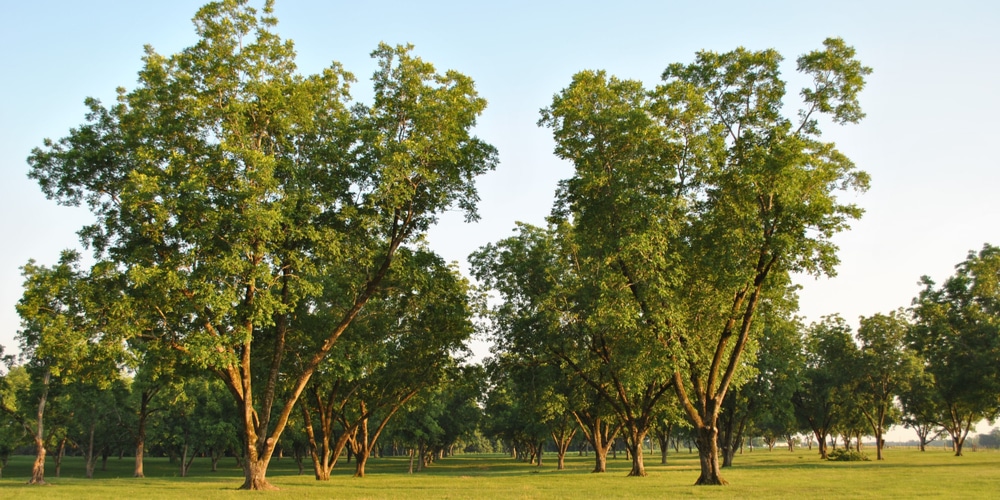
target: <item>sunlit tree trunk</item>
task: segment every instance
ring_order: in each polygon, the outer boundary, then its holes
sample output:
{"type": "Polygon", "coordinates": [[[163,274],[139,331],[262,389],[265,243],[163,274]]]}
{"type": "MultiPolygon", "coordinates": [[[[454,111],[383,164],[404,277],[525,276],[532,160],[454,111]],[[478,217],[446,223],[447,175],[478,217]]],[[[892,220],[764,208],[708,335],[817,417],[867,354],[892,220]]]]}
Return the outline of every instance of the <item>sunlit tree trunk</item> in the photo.
{"type": "Polygon", "coordinates": [[[43,388],[37,409],[36,418],[36,426],[34,440],[36,451],[36,456],[33,464],[31,477],[28,484],[39,485],[45,485],[44,472],[46,452],[44,440],[44,424],[43,420],[51,374],[50,370],[46,369],[43,376],[43,388]]]}

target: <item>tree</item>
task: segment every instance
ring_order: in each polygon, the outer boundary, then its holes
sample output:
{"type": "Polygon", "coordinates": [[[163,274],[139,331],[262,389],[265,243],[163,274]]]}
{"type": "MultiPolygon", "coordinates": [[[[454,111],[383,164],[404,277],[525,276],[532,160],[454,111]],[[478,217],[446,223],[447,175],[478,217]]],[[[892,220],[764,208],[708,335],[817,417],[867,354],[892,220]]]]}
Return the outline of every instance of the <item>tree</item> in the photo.
{"type": "Polygon", "coordinates": [[[905,390],[919,369],[917,358],[906,346],[905,339],[909,326],[905,313],[901,310],[886,315],[880,314],[861,318],[857,337],[860,343],[860,365],[855,373],[858,378],[858,396],[861,401],[860,407],[876,438],[877,459],[883,461],[884,433],[888,428],[887,418],[898,411],[895,401],[905,390]]]}
{"type": "Polygon", "coordinates": [[[199,42],[168,58],[148,47],[136,89],[119,91],[118,102],[109,108],[89,98],[87,122],[59,141],[48,140],[29,157],[31,172],[47,196],[67,205],[87,204],[98,220],[80,233],[99,259],[110,261],[128,276],[130,293],[155,298],[154,306],[166,316],[191,324],[165,333],[167,342],[194,364],[208,368],[223,380],[237,405],[243,429],[245,489],[270,489],[265,472],[293,408],[312,375],[380,285],[399,248],[418,239],[442,211],[455,204],[475,220],[475,177],[495,167],[496,150],[469,133],[486,104],[469,78],[452,70],[443,74],[411,54],[411,47],[381,45],[372,53],[378,64],[373,105],[351,105],[347,84],[354,79],[336,63],[316,75],[297,75],[292,44],[275,35],[272,2],[267,1],[260,15],[243,0],[226,0],[205,5],[193,18],[199,42]],[[290,335],[296,320],[291,313],[321,295],[335,285],[341,297],[324,312],[339,317],[326,331],[307,336],[290,335]],[[285,356],[292,351],[304,360],[290,372],[285,356]]]}
{"type": "Polygon", "coordinates": [[[920,368],[914,375],[900,396],[900,400],[903,406],[902,421],[905,427],[914,429],[918,436],[920,451],[926,451],[926,445],[938,438],[946,431],[938,425],[939,417],[943,414],[938,401],[933,376],[920,368]]]}
{"type": "Polygon", "coordinates": [[[825,316],[820,322],[814,323],[805,330],[803,341],[804,350],[802,354],[804,358],[801,388],[793,393],[792,401],[797,419],[814,434],[817,441],[819,454],[822,459],[827,459],[827,436],[831,434],[844,412],[844,408],[854,396],[851,387],[850,373],[857,348],[853,341],[850,327],[840,316],[825,316]]]}
{"type": "Polygon", "coordinates": [[[46,448],[58,440],[57,471],[59,466],[69,418],[60,425],[50,425],[49,431],[45,432],[46,408],[58,402],[70,412],[73,405],[67,406],[70,386],[92,384],[101,389],[117,378],[116,362],[120,357],[121,345],[118,337],[106,328],[109,306],[101,284],[104,266],[96,266],[91,274],[79,268],[79,254],[71,251],[63,251],[58,265],[51,267],[39,266],[33,260],[21,268],[25,278],[24,292],[16,307],[23,327],[17,332],[21,350],[20,356],[32,381],[29,393],[18,396],[22,424],[34,434],[36,456],[29,484],[45,484],[44,471],[46,448]]]}
{"type": "Polygon", "coordinates": [[[792,401],[793,394],[801,388],[802,350],[799,321],[789,316],[797,304],[790,299],[794,298],[790,290],[784,298],[766,301],[763,305],[762,330],[759,340],[759,347],[754,354],[753,376],[743,385],[730,391],[723,403],[723,412],[720,416],[719,445],[722,451],[723,467],[731,466],[736,452],[740,448],[744,438],[755,431],[768,437],[772,443],[781,436],[789,440],[797,430],[792,401]]]}
{"type": "Polygon", "coordinates": [[[620,429],[625,432],[632,462],[631,476],[645,476],[642,443],[652,425],[660,403],[671,386],[670,371],[660,362],[663,354],[649,336],[627,319],[638,311],[621,298],[626,292],[613,281],[590,273],[603,272],[592,258],[580,253],[581,247],[572,240],[565,224],[544,229],[520,223],[516,235],[482,248],[470,257],[474,275],[486,286],[498,292],[504,300],[491,313],[498,351],[530,365],[556,366],[587,386],[587,398],[594,395],[607,403],[600,411],[589,398],[576,414],[597,454],[596,472],[603,472],[605,453],[620,429]],[[608,412],[616,415],[613,421],[608,419],[608,412]]]}
{"type": "Polygon", "coordinates": [[[13,357],[7,357],[3,356],[2,346],[0,346],[0,356],[8,366],[7,371],[0,378],[0,478],[9,458],[17,447],[29,443],[30,426],[26,425],[20,407],[22,402],[18,398],[27,393],[31,383],[28,373],[23,366],[13,365],[13,357]]]}
{"type": "MultiPolygon", "coordinates": [[[[417,393],[442,382],[448,369],[456,362],[453,356],[464,349],[464,343],[472,333],[470,291],[467,281],[431,251],[402,249],[382,289],[371,300],[365,310],[345,333],[334,352],[313,379],[309,391],[309,400],[304,402],[302,409],[318,479],[327,480],[343,446],[348,444],[356,457],[356,476],[363,476],[366,461],[390,419],[417,393]],[[341,432],[331,448],[333,422],[339,422],[341,432]]],[[[323,325],[322,318],[315,314],[317,322],[303,323],[308,329],[323,325]]]]}
{"type": "Polygon", "coordinates": [[[656,366],[666,367],[673,376],[658,387],[672,387],[698,434],[701,470],[697,484],[726,484],[719,472],[717,422],[726,394],[745,366],[742,358],[754,332],[755,313],[762,298],[774,289],[785,287],[788,272],[831,274],[837,261],[833,236],[862,214],[856,205],[840,203],[836,194],[842,190],[865,190],[869,178],[832,145],[821,141],[818,118],[825,114],[838,124],[858,122],[863,116],[856,99],[870,70],[854,59],[854,50],[839,39],[827,39],[823,49],[799,57],[797,68],[814,82],[800,93],[805,105],[796,122],[781,115],[785,90],[778,69],[781,56],[774,50],[756,52],[740,49],[727,53],[699,52],[693,64],[671,64],[663,74],[664,84],[649,92],[639,82],[620,80],[600,72],[580,72],[543,112],[540,123],[553,129],[557,156],[574,162],[575,176],[564,183],[553,216],[571,226],[570,234],[589,301],[585,321],[596,327],[582,335],[609,333],[631,339],[656,366]]]}
{"type": "Polygon", "coordinates": [[[208,456],[212,461],[212,467],[215,471],[217,461],[226,450],[238,449],[239,426],[234,402],[227,396],[223,383],[216,378],[195,375],[186,377],[175,387],[171,388],[175,393],[167,407],[154,414],[156,419],[154,440],[174,458],[178,459],[179,476],[185,477],[196,456],[208,456]]]}
{"type": "Polygon", "coordinates": [[[925,373],[931,375],[926,380],[934,387],[925,404],[936,414],[935,421],[948,432],[952,439],[956,456],[962,456],[962,446],[973,424],[979,420],[996,418],[1000,409],[1000,340],[1000,248],[987,244],[978,253],[970,252],[965,261],[956,266],[956,272],[939,287],[928,277],[922,277],[923,289],[913,302],[914,325],[907,338],[909,344],[923,359],[925,373]]]}

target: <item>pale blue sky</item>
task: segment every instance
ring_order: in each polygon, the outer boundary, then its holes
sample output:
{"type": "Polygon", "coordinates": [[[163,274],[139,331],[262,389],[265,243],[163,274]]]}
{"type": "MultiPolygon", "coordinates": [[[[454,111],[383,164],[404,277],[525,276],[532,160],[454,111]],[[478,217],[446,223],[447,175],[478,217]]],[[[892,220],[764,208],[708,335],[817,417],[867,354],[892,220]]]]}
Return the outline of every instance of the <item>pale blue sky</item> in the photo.
{"type": "MultiPolygon", "coordinates": [[[[354,97],[366,101],[373,65],[368,55],[379,42],[416,44],[416,53],[442,70],[455,69],[471,76],[490,103],[476,133],[500,149],[499,170],[480,179],[482,222],[465,226],[459,216],[445,217],[430,237],[432,247],[448,259],[462,262],[478,246],[509,235],[516,219],[541,224],[550,207],[556,181],[570,174],[570,165],[553,158],[550,131],[536,127],[539,112],[579,69],[599,69],[654,85],[668,63],[690,61],[698,49],[725,51],[741,45],[751,49],[775,48],[785,55],[790,86],[789,109],[796,109],[794,59],[831,36],[842,36],[874,70],[861,100],[868,117],[858,126],[825,129],[826,136],[873,177],[871,190],[857,199],[869,212],[838,240],[842,250],[838,278],[802,281],[802,314],[811,320],[836,312],[850,320],[908,305],[923,273],[942,281],[969,250],[1000,243],[1000,157],[992,124],[1000,114],[1000,2],[839,1],[589,2],[578,1],[444,2],[333,2],[277,0],[278,32],[296,42],[301,72],[313,73],[336,59],[358,77],[354,97]]],[[[196,41],[190,21],[202,1],[3,1],[0,22],[0,214],[0,343],[13,351],[18,320],[13,307],[21,294],[19,268],[30,258],[51,265],[62,248],[76,246],[75,233],[88,214],[49,203],[27,177],[26,155],[46,137],[59,138],[83,121],[83,99],[89,95],[111,102],[116,86],[133,87],[144,43],[168,55],[196,41]]]]}

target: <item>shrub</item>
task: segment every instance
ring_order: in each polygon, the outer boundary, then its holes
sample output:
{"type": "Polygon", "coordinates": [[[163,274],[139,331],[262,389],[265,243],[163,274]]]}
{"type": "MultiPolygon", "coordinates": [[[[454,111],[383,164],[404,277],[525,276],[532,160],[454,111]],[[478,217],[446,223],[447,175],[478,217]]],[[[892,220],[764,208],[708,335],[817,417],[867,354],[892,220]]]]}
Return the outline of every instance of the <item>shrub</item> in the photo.
{"type": "Polygon", "coordinates": [[[828,455],[828,460],[833,461],[870,461],[866,453],[841,448],[832,451],[828,455]]]}

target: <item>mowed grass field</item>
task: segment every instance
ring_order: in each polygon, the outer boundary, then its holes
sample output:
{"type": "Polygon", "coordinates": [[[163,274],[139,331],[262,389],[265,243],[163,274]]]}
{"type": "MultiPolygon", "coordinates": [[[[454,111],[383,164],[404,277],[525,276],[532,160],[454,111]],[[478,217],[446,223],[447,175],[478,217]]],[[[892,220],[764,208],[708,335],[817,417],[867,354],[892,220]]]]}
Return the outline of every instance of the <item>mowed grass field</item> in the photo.
{"type": "Polygon", "coordinates": [[[301,476],[292,458],[273,460],[268,475],[278,492],[247,492],[235,490],[241,483],[241,471],[231,457],[222,461],[218,472],[210,472],[208,459],[196,459],[187,478],[178,477],[177,466],[162,458],[148,458],[145,463],[146,478],[132,478],[133,459],[110,458],[106,471],[97,470],[94,480],[84,478],[82,457],[66,457],[60,478],[54,477],[54,465],[49,461],[46,473],[51,486],[25,486],[33,457],[13,456],[0,481],[0,499],[19,498],[71,499],[90,498],[114,499],[151,498],[221,498],[456,499],[475,499],[687,498],[1000,498],[1000,451],[967,451],[965,457],[956,457],[938,447],[925,452],[901,448],[887,449],[885,462],[822,462],[813,450],[757,450],[737,456],[734,466],[724,471],[729,487],[692,487],[698,475],[697,455],[684,451],[670,454],[667,465],[661,465],[659,455],[646,456],[647,478],[624,477],[631,466],[622,453],[609,461],[607,474],[591,474],[593,456],[569,455],[566,470],[558,471],[554,454],[546,454],[541,468],[514,461],[503,455],[461,455],[444,459],[417,474],[408,475],[406,458],[371,458],[365,478],[352,478],[353,464],[341,463],[329,482],[315,481],[308,467],[301,476]]]}

